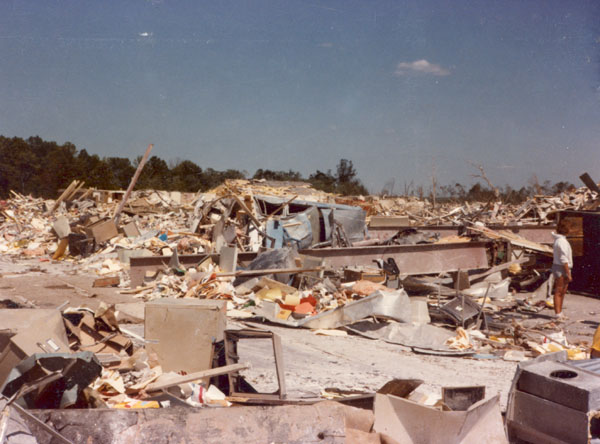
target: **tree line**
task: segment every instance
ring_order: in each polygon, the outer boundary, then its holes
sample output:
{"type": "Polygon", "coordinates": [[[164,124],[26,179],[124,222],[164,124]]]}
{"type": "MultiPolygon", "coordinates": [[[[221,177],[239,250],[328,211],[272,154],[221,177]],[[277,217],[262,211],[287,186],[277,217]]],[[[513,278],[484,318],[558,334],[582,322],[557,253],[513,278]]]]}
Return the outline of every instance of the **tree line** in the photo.
{"type": "Polygon", "coordinates": [[[487,201],[500,200],[505,203],[517,204],[525,201],[529,198],[535,195],[557,195],[565,191],[574,190],[575,186],[568,182],[560,181],[554,184],[547,180],[541,184],[533,177],[527,186],[523,186],[518,189],[515,189],[508,185],[498,188],[498,199],[496,199],[496,192],[488,187],[482,186],[479,182],[467,189],[463,185],[459,184],[441,186],[440,189],[442,200],[447,200],[460,202],[469,201],[487,201]]]}
{"type": "MultiPolygon", "coordinates": [[[[16,137],[8,138],[0,135],[0,198],[9,197],[10,189],[26,195],[54,198],[74,180],[83,180],[88,187],[109,190],[126,189],[142,157],[132,160],[120,157],[101,157],[95,154],[89,154],[85,149],[79,150],[71,143],[58,144],[52,141],[46,141],[37,136],[24,139],[16,137]]],[[[145,165],[136,185],[136,189],[151,189],[190,192],[207,191],[219,185],[228,179],[243,179],[248,178],[281,181],[301,181],[310,183],[315,189],[343,195],[368,195],[368,191],[359,178],[351,160],[341,158],[335,170],[317,171],[305,178],[301,173],[291,170],[285,171],[258,169],[251,177],[247,172],[234,169],[219,171],[212,168],[203,168],[189,160],[167,162],[157,156],[152,156],[145,165]]],[[[432,187],[427,190],[422,186],[404,185],[404,196],[416,196],[420,198],[436,198],[437,202],[450,201],[482,201],[501,200],[506,203],[520,203],[534,195],[555,195],[575,187],[564,180],[553,184],[548,180],[540,184],[534,174],[527,185],[515,190],[508,185],[499,188],[492,185],[483,172],[483,168],[479,166],[482,174],[473,177],[483,177],[489,186],[477,182],[468,188],[459,183],[432,187]]],[[[393,195],[394,179],[380,192],[384,195],[393,195]]]]}
{"type": "MultiPolygon", "coordinates": [[[[0,135],[0,197],[8,198],[11,190],[27,195],[29,194],[46,198],[54,198],[74,180],[85,180],[86,186],[109,190],[126,189],[142,157],[132,160],[120,157],[101,157],[95,154],[90,154],[84,149],[78,150],[74,144],[67,142],[61,145],[51,141],[46,141],[37,136],[24,139],[16,137],[8,138],[0,135]]],[[[136,189],[152,189],[189,192],[207,191],[219,185],[228,179],[241,179],[248,178],[248,172],[231,169],[220,171],[210,168],[203,169],[195,163],[189,160],[167,162],[157,156],[153,156],[148,159],[136,184],[136,189]]],[[[318,170],[305,179],[298,171],[275,171],[267,169],[258,169],[251,178],[257,179],[310,182],[316,189],[346,195],[366,195],[368,191],[358,178],[351,160],[341,159],[334,174],[330,169],[325,172],[318,170]]]]}

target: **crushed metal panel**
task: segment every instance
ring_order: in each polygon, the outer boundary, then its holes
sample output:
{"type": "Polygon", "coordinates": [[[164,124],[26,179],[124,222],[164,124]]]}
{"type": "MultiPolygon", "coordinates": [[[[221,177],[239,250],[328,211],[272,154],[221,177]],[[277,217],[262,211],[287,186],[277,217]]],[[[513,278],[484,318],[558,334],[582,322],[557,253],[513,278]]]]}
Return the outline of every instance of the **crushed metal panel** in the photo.
{"type": "MultiPolygon", "coordinates": [[[[339,204],[334,204],[294,199],[293,206],[297,208],[307,209],[311,207],[316,207],[321,213],[325,227],[324,237],[321,241],[329,240],[331,233],[326,226],[332,223],[331,217],[342,225],[347,235],[351,241],[358,241],[364,239],[364,235],[366,223],[366,212],[361,207],[339,204]]],[[[258,201],[263,201],[275,205],[280,205],[286,202],[285,198],[273,196],[255,195],[254,198],[258,201]]]]}
{"type": "MultiPolygon", "coordinates": [[[[319,242],[319,212],[314,206],[306,210],[289,217],[283,218],[277,221],[271,219],[267,221],[267,226],[272,223],[279,223],[281,227],[282,233],[281,246],[286,246],[295,245],[300,249],[305,248],[309,248],[313,245],[319,242]]],[[[272,235],[268,232],[267,234],[272,235]]]]}
{"type": "Polygon", "coordinates": [[[358,207],[350,207],[346,208],[334,208],[333,213],[333,219],[341,224],[346,234],[351,242],[359,241],[365,239],[365,224],[366,212],[362,209],[358,207]]]}
{"type": "Polygon", "coordinates": [[[455,335],[446,329],[428,324],[414,325],[411,323],[406,324],[393,322],[389,323],[375,322],[365,320],[345,327],[343,328],[360,336],[366,337],[370,339],[379,339],[389,343],[410,347],[412,351],[425,354],[434,354],[448,356],[460,356],[471,355],[475,353],[473,350],[457,350],[451,349],[446,345],[446,341],[455,335]]]}
{"type": "Polygon", "coordinates": [[[384,259],[393,258],[399,267],[401,274],[426,274],[464,270],[489,268],[485,242],[469,242],[467,243],[388,246],[380,246],[313,249],[302,250],[298,253],[306,256],[323,258],[327,264],[334,268],[352,266],[372,266],[375,259],[384,259]]]}
{"type": "Polygon", "coordinates": [[[600,359],[588,359],[584,360],[570,361],[569,364],[576,367],[584,369],[590,372],[596,373],[596,374],[600,375],[600,359]]]}
{"type": "Polygon", "coordinates": [[[376,316],[393,319],[403,322],[411,322],[412,310],[408,296],[404,290],[393,290],[388,291],[378,291],[364,298],[349,303],[333,310],[327,310],[316,315],[300,319],[291,319],[283,320],[277,317],[281,309],[278,303],[267,301],[262,301],[261,306],[256,308],[254,313],[267,319],[271,322],[296,327],[304,327],[314,329],[331,329],[354,323],[371,316],[376,316]]]}

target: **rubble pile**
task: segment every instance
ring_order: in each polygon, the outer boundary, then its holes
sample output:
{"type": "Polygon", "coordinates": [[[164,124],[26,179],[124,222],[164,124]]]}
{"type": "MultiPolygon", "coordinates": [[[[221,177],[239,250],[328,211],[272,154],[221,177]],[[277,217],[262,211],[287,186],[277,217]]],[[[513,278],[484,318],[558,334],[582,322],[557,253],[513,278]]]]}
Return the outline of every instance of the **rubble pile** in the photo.
{"type": "Polygon", "coordinates": [[[585,187],[570,191],[566,191],[556,196],[536,195],[519,205],[490,202],[441,203],[433,207],[429,200],[420,200],[416,197],[383,198],[375,196],[370,196],[365,199],[365,203],[369,208],[369,215],[394,216],[408,216],[411,225],[441,225],[445,224],[462,225],[467,221],[471,223],[480,222],[487,224],[509,225],[514,224],[555,224],[557,212],[567,210],[595,210],[598,205],[598,194],[585,187]]]}
{"type": "MultiPolygon", "coordinates": [[[[141,308],[133,317],[126,308],[103,303],[97,308],[63,306],[28,318],[15,308],[13,319],[27,319],[0,334],[0,390],[7,404],[26,409],[93,408],[140,409],[172,407],[178,405],[200,407],[255,403],[293,403],[286,395],[280,340],[272,331],[255,328],[257,323],[307,328],[326,336],[356,335],[398,345],[419,354],[521,362],[560,351],[572,360],[588,359],[588,343],[567,341],[559,321],[541,313],[550,302],[552,249],[548,237],[561,211],[597,209],[597,194],[586,188],[555,196],[536,196],[518,207],[497,202],[432,205],[413,198],[341,197],[314,190],[304,183],[231,180],[209,192],[195,194],[146,190],[131,193],[89,190],[75,180],[56,201],[14,194],[10,200],[0,202],[0,253],[8,257],[71,262],[76,269],[97,274],[94,287],[115,287],[115,291],[134,296],[141,308]],[[260,338],[272,341],[279,387],[275,393],[258,393],[240,372],[250,367],[237,355],[237,341],[260,338]],[[227,319],[253,323],[253,329],[227,330],[227,319]],[[527,227],[543,231],[540,238],[527,237],[527,227]],[[457,226],[453,232],[438,231],[444,225],[457,226]],[[136,323],[144,323],[143,332],[136,330],[136,323]]],[[[420,397],[397,388],[370,396],[380,410],[401,418],[381,417],[363,433],[390,436],[402,436],[402,416],[414,407],[401,400],[420,397]]],[[[483,396],[463,409],[466,422],[472,409],[491,409],[500,421],[497,399],[476,404],[483,396]]],[[[449,410],[451,399],[433,406],[421,402],[424,416],[432,409],[449,410]]],[[[323,392],[324,397],[347,401],[358,395],[323,392]]],[[[314,403],[321,399],[313,397],[297,403],[314,403]]]]}

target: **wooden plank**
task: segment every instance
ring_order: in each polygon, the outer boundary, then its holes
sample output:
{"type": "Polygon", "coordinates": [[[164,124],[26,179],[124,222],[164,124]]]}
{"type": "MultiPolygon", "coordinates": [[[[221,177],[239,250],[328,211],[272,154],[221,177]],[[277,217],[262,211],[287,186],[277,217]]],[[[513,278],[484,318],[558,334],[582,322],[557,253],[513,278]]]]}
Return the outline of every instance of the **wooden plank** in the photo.
{"type": "Polygon", "coordinates": [[[600,196],[600,189],[593,179],[590,176],[587,172],[584,172],[580,177],[580,178],[585,185],[592,191],[597,192],[600,196]]]}
{"type": "Polygon", "coordinates": [[[168,381],[151,383],[146,389],[147,392],[157,391],[177,385],[195,381],[200,379],[223,375],[236,372],[250,368],[250,363],[239,363],[192,373],[187,375],[176,377],[168,381]]]}
{"type": "Polygon", "coordinates": [[[113,277],[111,277],[99,278],[94,281],[93,286],[94,287],[107,287],[118,286],[120,282],[120,278],[117,276],[113,277]]]}
{"type": "Polygon", "coordinates": [[[486,227],[479,227],[471,226],[467,229],[483,234],[492,239],[501,239],[506,240],[515,246],[542,253],[549,255],[552,255],[553,251],[552,247],[538,243],[530,241],[507,230],[497,231],[492,230],[486,227]]]}
{"type": "Polygon", "coordinates": [[[52,214],[58,207],[62,201],[66,199],[66,197],[70,195],[72,191],[76,188],[79,183],[79,181],[75,180],[73,180],[70,184],[63,192],[59,197],[54,203],[54,204],[48,213],[48,214],[52,214]]]}
{"type": "Polygon", "coordinates": [[[114,223],[119,223],[120,215],[137,181],[153,147],[153,144],[149,144],[145,153],[140,162],[124,196],[115,213],[113,217],[114,223]]]}
{"type": "Polygon", "coordinates": [[[77,192],[84,186],[85,182],[83,181],[81,181],[64,199],[65,201],[69,201],[73,199],[77,192]]]}

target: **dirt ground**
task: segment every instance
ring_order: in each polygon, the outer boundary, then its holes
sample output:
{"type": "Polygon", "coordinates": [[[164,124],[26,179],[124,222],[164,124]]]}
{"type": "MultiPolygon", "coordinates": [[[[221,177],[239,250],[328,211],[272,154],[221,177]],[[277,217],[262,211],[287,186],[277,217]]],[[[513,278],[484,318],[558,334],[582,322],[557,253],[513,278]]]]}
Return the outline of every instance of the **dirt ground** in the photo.
{"type": "MultiPolygon", "coordinates": [[[[500,392],[502,409],[506,406],[507,396],[517,363],[497,359],[481,359],[446,357],[416,354],[401,346],[355,336],[339,337],[319,336],[308,330],[253,323],[252,325],[272,330],[281,336],[283,346],[286,386],[291,397],[319,395],[323,389],[330,387],[368,391],[374,391],[392,378],[416,378],[424,381],[421,391],[440,395],[442,386],[486,385],[486,397],[500,392]]],[[[40,308],[56,307],[66,302],[73,307],[84,305],[94,308],[102,301],[109,303],[140,302],[131,295],[118,294],[118,288],[92,288],[92,282],[98,276],[77,271],[77,267],[68,262],[48,262],[35,259],[17,261],[5,256],[0,258],[0,300],[8,299],[23,304],[32,304],[40,308]]],[[[569,340],[590,342],[599,320],[600,306],[596,299],[568,293],[564,310],[568,318],[563,327],[569,340]]],[[[263,341],[247,343],[240,351],[242,361],[250,361],[253,367],[245,372],[248,380],[260,390],[275,390],[276,382],[270,343],[263,341]]],[[[551,310],[545,309],[538,314],[531,315],[527,322],[548,321],[551,310]]],[[[243,327],[250,324],[229,320],[230,328],[243,327]]],[[[130,326],[136,332],[143,333],[143,325],[130,326]]]]}

